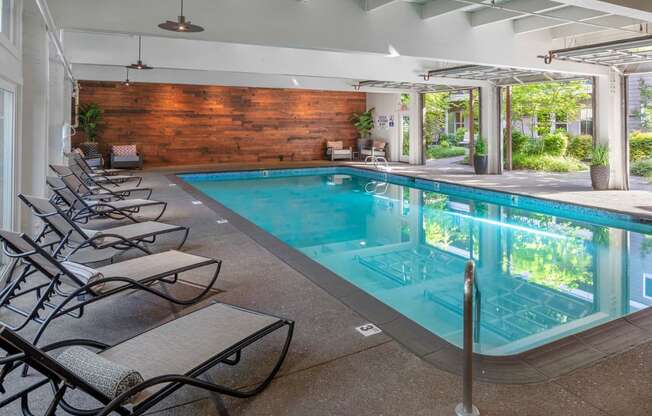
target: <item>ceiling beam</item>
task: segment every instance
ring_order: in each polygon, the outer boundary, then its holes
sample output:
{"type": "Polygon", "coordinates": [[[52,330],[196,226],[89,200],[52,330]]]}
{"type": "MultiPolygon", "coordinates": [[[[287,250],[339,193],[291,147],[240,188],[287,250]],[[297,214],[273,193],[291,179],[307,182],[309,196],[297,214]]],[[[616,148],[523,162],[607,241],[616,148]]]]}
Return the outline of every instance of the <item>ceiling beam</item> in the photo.
{"type": "Polygon", "coordinates": [[[646,21],[652,21],[652,2],[648,0],[563,0],[564,3],[580,7],[589,8],[609,14],[617,15],[639,19],[646,21]]]}
{"type": "Polygon", "coordinates": [[[524,15],[521,13],[501,9],[503,6],[509,9],[520,10],[531,13],[544,12],[565,6],[561,3],[547,0],[513,0],[502,3],[498,3],[498,7],[487,8],[483,8],[475,11],[469,12],[469,18],[471,25],[476,27],[488,24],[510,20],[524,15]]]}
{"type": "MultiPolygon", "coordinates": [[[[610,29],[574,23],[574,24],[567,25],[551,29],[551,34],[554,39],[591,33],[601,32],[610,30],[610,29]]],[[[643,23],[643,21],[627,17],[621,16],[610,15],[587,20],[587,22],[595,23],[607,26],[616,27],[624,27],[643,23]]]]}
{"type": "Polygon", "coordinates": [[[425,20],[431,19],[449,14],[458,11],[462,10],[470,5],[464,3],[458,2],[451,0],[432,0],[422,5],[421,17],[425,20]]]}
{"type": "Polygon", "coordinates": [[[559,18],[559,19],[550,18],[538,16],[531,16],[520,19],[514,21],[514,33],[526,33],[548,29],[566,25],[573,23],[560,19],[569,19],[578,21],[582,21],[604,16],[607,14],[604,12],[572,6],[554,10],[546,13],[546,15],[559,18]]]}
{"type": "Polygon", "coordinates": [[[395,3],[401,2],[403,0],[362,0],[363,7],[365,11],[373,11],[390,4],[395,3]]]}

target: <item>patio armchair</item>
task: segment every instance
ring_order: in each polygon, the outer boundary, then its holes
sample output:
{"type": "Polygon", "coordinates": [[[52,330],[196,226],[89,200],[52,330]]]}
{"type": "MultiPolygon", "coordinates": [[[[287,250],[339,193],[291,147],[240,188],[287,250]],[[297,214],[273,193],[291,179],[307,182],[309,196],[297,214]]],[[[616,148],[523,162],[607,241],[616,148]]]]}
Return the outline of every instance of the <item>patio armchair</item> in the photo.
{"type": "Polygon", "coordinates": [[[86,222],[91,219],[107,217],[114,219],[128,219],[135,223],[141,222],[145,218],[155,221],[159,220],[164,214],[167,208],[167,202],[138,198],[128,199],[117,197],[107,193],[83,195],[77,191],[76,183],[71,176],[59,178],[47,177],[46,182],[54,194],[52,199],[63,212],[74,221],[82,221],[86,222]],[[155,208],[154,213],[151,212],[151,208],[155,208]],[[146,209],[150,215],[145,214],[146,209]]]}
{"type": "Polygon", "coordinates": [[[142,169],[143,165],[143,157],[137,150],[137,145],[115,145],[111,147],[110,164],[111,168],[117,168],[142,169]]]}
{"type": "Polygon", "coordinates": [[[351,147],[347,148],[343,148],[343,141],[328,141],[327,144],[326,153],[327,157],[329,157],[331,161],[339,159],[344,159],[353,160],[353,151],[351,147]]]}
{"type": "Polygon", "coordinates": [[[20,400],[23,416],[31,416],[30,404],[42,399],[29,397],[32,392],[50,383],[54,393],[48,406],[50,416],[60,409],[66,413],[105,416],[114,413],[125,416],[141,415],[182,387],[189,386],[238,398],[248,398],[262,392],[272,381],[280,369],[287,355],[293,334],[294,321],[222,303],[214,303],[112,346],[90,340],[65,340],[39,348],[8,328],[0,326],[0,347],[8,354],[0,359],[4,368],[0,378],[0,389],[9,388],[6,377],[25,364],[43,376],[22,385],[6,399],[0,402],[0,409],[20,400]],[[203,374],[221,364],[232,366],[239,364],[243,351],[273,333],[285,328],[286,335],[276,360],[263,380],[248,389],[225,386],[200,378],[203,374]],[[64,398],[68,390],[75,390],[100,403],[98,409],[79,409],[64,398]],[[55,358],[54,351],[61,351],[55,358]]]}
{"type": "Polygon", "coordinates": [[[48,252],[26,235],[0,229],[0,241],[3,245],[4,252],[8,257],[22,262],[24,266],[14,270],[14,274],[6,278],[3,288],[0,292],[0,310],[6,312],[0,324],[17,331],[26,327],[28,323],[33,322],[40,326],[34,339],[35,345],[50,323],[55,319],[65,316],[82,319],[86,306],[100,300],[131,290],[142,290],[178,305],[192,305],[205,297],[211,290],[219,275],[222,262],[216,259],[194,255],[173,250],[131,259],[96,268],[91,268],[75,262],[58,260],[55,255],[48,252]],[[198,294],[186,299],[177,298],[167,293],[165,286],[177,284],[180,274],[207,267],[215,268],[209,282],[198,294]],[[4,319],[12,311],[17,317],[9,322],[4,319]],[[34,295],[34,301],[25,306],[25,299],[29,300],[34,295]],[[153,284],[165,285],[162,289],[154,289],[153,284]]]}
{"type": "Polygon", "coordinates": [[[368,139],[368,140],[359,141],[359,149],[360,159],[364,160],[367,156],[378,157],[382,157],[388,160],[388,144],[384,141],[368,139]]]}

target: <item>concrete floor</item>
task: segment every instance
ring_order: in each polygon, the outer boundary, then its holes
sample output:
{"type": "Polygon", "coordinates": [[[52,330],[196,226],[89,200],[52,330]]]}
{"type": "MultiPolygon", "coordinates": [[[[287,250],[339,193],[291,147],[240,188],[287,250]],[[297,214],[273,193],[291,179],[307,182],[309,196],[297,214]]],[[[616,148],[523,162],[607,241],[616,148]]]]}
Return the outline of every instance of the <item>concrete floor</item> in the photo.
{"type": "MultiPolygon", "coordinates": [[[[170,206],[162,221],[192,226],[192,231],[185,251],[224,259],[224,265],[214,299],[284,316],[296,320],[296,333],[289,355],[280,374],[267,390],[253,399],[241,400],[211,394],[192,388],[181,389],[150,413],[162,416],[201,415],[452,415],[454,407],[461,397],[461,381],[459,377],[433,367],[406,350],[388,336],[382,334],[364,338],[353,329],[366,321],[228,223],[219,225],[217,215],[205,206],[192,204],[192,198],[176,186],[171,186],[161,170],[142,173],[146,178],[145,186],[152,186],[155,190],[152,198],[169,201],[170,206]]],[[[477,383],[475,393],[476,403],[484,415],[580,415],[643,416],[652,414],[652,341],[638,347],[544,384],[521,385],[477,383]]],[[[61,319],[48,331],[48,341],[78,337],[86,337],[114,343],[196,308],[179,308],[142,293],[134,293],[117,296],[92,306],[83,320],[61,319]]],[[[217,368],[205,375],[208,379],[232,381],[237,386],[250,385],[262,376],[279,347],[279,338],[274,338],[245,354],[239,369],[217,368]]],[[[496,177],[460,179],[460,175],[453,177],[459,182],[501,187],[496,177]]],[[[398,166],[396,170],[434,176],[443,180],[442,174],[417,168],[398,166]]],[[[36,409],[43,409],[51,392],[44,390],[35,397],[36,409]]],[[[196,286],[206,281],[207,276],[197,273],[181,277],[196,286]]],[[[590,194],[584,191],[559,189],[548,194],[566,196],[590,194]]],[[[192,285],[178,285],[170,289],[175,293],[195,291],[192,285]]],[[[626,194],[613,192],[612,205],[623,202],[626,194]]],[[[0,410],[1,415],[18,414],[16,408],[0,410]]],[[[7,384],[16,386],[25,382],[14,378],[7,384]]],[[[651,194],[645,192],[646,204],[652,206],[651,194]]],[[[643,202],[630,201],[627,206],[635,208],[643,202]]],[[[612,193],[601,193],[600,200],[612,193]]],[[[24,332],[29,336],[32,327],[24,332]]],[[[648,335],[652,338],[652,326],[648,335]]]]}

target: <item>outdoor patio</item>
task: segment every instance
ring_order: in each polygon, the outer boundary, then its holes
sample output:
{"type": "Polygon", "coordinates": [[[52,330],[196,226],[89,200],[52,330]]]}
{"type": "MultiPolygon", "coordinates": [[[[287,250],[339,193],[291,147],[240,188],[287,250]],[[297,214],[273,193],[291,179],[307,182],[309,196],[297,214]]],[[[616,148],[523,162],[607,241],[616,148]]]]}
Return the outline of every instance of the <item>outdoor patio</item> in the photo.
{"type": "MultiPolygon", "coordinates": [[[[342,414],[371,415],[449,415],[461,397],[461,377],[431,366],[385,334],[363,337],[354,328],[368,321],[338,301],[230,224],[216,222],[222,218],[206,206],[193,204],[193,199],[165,176],[171,171],[144,172],[146,186],[154,187],[154,198],[170,202],[166,222],[191,226],[192,230],[185,251],[224,259],[224,266],[213,299],[289,317],[296,321],[295,337],[287,360],[280,374],[265,392],[250,400],[230,399],[185,387],[157,407],[151,414],[170,415],[327,415],[342,414]]],[[[652,341],[544,384],[521,385],[476,383],[476,401],[483,415],[649,415],[652,411],[652,403],[648,400],[651,383],[649,375],[652,370],[652,341]]],[[[116,342],[186,313],[195,308],[180,308],[138,292],[113,298],[92,306],[83,320],[59,319],[48,331],[48,341],[82,336],[107,342],[116,342]]],[[[213,380],[232,380],[237,376],[246,376],[238,384],[254,383],[265,370],[277,348],[273,340],[245,354],[238,372],[221,367],[208,373],[207,378],[213,380]]],[[[652,338],[652,327],[642,328],[631,325],[628,331],[606,343],[586,340],[586,348],[598,352],[609,352],[616,344],[652,338]]],[[[202,278],[193,275],[184,285],[175,286],[175,291],[193,292],[203,283],[202,278]]],[[[559,360],[560,356],[540,356],[538,360],[559,360]]],[[[14,414],[15,408],[4,409],[2,414],[14,414]]],[[[41,394],[52,395],[46,388],[41,394]]],[[[469,181],[480,180],[469,175],[469,181]]]]}

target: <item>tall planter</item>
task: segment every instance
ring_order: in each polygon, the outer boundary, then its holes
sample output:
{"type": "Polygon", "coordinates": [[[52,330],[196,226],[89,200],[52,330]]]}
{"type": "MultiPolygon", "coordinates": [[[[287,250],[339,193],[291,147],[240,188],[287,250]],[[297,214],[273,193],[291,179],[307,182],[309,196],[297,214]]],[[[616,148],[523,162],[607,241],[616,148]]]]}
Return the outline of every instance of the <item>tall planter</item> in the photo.
{"type": "Polygon", "coordinates": [[[474,155],[474,169],[476,174],[487,174],[488,170],[488,156],[486,155],[474,155]]]}
{"type": "Polygon", "coordinates": [[[605,190],[609,189],[610,175],[610,169],[609,164],[605,166],[590,166],[590,173],[593,190],[605,190]]]}

